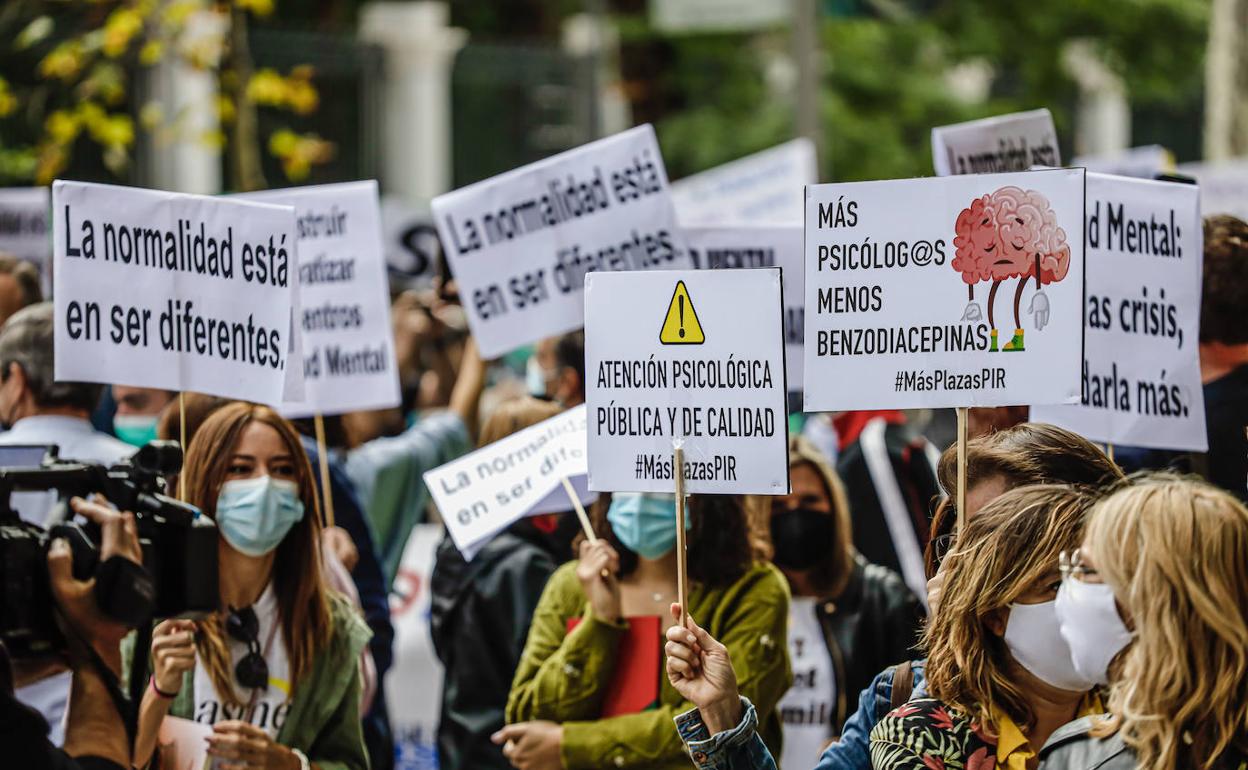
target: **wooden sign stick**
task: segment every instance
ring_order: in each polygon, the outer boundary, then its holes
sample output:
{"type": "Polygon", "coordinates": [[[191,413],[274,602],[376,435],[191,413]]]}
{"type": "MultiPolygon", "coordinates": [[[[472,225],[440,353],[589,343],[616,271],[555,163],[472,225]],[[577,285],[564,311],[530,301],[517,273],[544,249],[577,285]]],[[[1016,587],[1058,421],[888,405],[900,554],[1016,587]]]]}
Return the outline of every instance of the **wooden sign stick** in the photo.
{"type": "Polygon", "coordinates": [[[957,427],[957,474],[956,505],[956,526],[959,533],[963,532],[966,522],[967,453],[968,429],[968,407],[956,407],[957,427]]]}

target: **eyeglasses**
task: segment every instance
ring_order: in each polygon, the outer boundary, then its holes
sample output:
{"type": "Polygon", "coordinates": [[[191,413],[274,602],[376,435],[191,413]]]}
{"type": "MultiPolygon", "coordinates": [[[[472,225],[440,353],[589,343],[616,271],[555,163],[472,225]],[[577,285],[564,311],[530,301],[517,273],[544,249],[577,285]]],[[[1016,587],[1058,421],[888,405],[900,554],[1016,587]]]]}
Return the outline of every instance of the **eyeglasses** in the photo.
{"type": "Polygon", "coordinates": [[[234,639],[248,645],[248,652],[240,659],[235,668],[236,679],[242,686],[252,689],[267,689],[269,677],[267,662],[262,654],[258,639],[259,631],[259,621],[252,607],[237,609],[231,607],[226,619],[225,626],[227,634],[234,639]]]}
{"type": "Polygon", "coordinates": [[[1094,568],[1083,564],[1081,550],[1077,548],[1072,551],[1062,551],[1059,556],[1059,567],[1063,578],[1068,577],[1082,581],[1086,581],[1090,577],[1095,577],[1099,575],[1098,571],[1094,568]]]}

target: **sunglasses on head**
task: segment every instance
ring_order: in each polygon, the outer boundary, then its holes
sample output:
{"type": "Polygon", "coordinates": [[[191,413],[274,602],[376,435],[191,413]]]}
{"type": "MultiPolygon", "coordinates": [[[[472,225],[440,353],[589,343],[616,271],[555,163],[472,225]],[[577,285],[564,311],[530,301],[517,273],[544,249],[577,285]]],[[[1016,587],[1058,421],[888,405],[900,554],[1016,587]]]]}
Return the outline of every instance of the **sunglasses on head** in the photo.
{"type": "Polygon", "coordinates": [[[267,662],[262,655],[258,639],[259,631],[259,621],[252,607],[237,609],[231,607],[226,617],[225,628],[228,635],[232,638],[247,645],[249,651],[239,661],[235,668],[235,676],[240,685],[250,689],[267,689],[269,676],[267,662]]]}

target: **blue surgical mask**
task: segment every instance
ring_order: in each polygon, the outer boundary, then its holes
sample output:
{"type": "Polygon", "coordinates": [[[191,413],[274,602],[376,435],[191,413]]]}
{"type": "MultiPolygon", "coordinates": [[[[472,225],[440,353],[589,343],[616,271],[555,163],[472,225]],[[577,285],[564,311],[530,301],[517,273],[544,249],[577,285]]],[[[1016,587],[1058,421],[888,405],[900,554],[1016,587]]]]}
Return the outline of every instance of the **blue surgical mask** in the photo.
{"type": "Polygon", "coordinates": [[[114,434],[123,442],[136,446],[141,447],[152,441],[157,440],[157,427],[159,415],[134,415],[116,414],[113,419],[114,434]]]}
{"type": "MultiPolygon", "coordinates": [[[[643,558],[653,560],[663,557],[676,546],[676,521],[675,496],[671,494],[639,493],[614,493],[607,514],[607,519],[620,542],[643,558]]],[[[687,531],[690,526],[690,519],[686,505],[685,527],[687,531]]]]}
{"type": "Polygon", "coordinates": [[[544,399],[548,398],[546,373],[538,361],[536,356],[531,356],[528,360],[526,366],[526,389],[529,395],[540,399],[544,399]]]}
{"type": "Polygon", "coordinates": [[[223,484],[217,501],[215,520],[221,534],[232,548],[248,556],[260,557],[275,549],[294,525],[303,518],[305,510],[298,494],[298,484],[292,480],[274,479],[267,475],[254,478],[230,480],[223,484]]]}

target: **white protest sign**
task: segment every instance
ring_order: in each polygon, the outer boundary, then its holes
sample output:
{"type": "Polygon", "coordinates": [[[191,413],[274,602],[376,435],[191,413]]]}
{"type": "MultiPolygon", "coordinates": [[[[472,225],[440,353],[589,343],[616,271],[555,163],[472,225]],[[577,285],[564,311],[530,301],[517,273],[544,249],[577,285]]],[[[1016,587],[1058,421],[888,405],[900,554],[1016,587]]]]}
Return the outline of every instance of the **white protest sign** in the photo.
{"type": "Polygon", "coordinates": [[[806,253],[805,411],[1064,403],[1076,403],[1079,397],[1082,348],[1084,171],[1078,168],[1019,173],[821,185],[807,188],[806,253]]]}
{"type": "Polygon", "coordinates": [[[1025,171],[1034,166],[1056,167],[1061,165],[1058,142],[1051,114],[1046,108],[933,128],[931,134],[933,162],[937,176],[1025,171]]]}
{"type": "Polygon", "coordinates": [[[682,233],[676,227],[667,178],[653,129],[644,125],[435,198],[432,205],[441,240],[454,275],[473,334],[484,358],[493,358],[534,341],[580,328],[584,324],[582,294],[585,274],[590,271],[642,270],[689,265],[682,233]]]}
{"type": "MultiPolygon", "coordinates": [[[[527,514],[566,478],[586,473],[586,408],[582,405],[513,434],[424,474],[424,479],[456,545],[469,560],[479,545],[527,514]]],[[[569,500],[564,510],[572,508],[569,500]]]]}
{"type": "Polygon", "coordinates": [[[1087,180],[1086,237],[1087,258],[1085,319],[1086,333],[1081,406],[1033,406],[1030,419],[1064,426],[1094,441],[1155,448],[1202,451],[1207,449],[1203,396],[1197,348],[1202,280],[1202,236],[1197,188],[1193,185],[1130,179],[1089,173],[1087,180]]]}
{"type": "Polygon", "coordinates": [[[299,293],[299,321],[302,331],[302,364],[305,387],[303,399],[282,405],[282,413],[289,417],[389,408],[401,403],[389,305],[388,283],[382,249],[377,185],[375,180],[267,191],[232,197],[295,207],[299,293]]]}
{"type": "Polygon", "coordinates": [[[423,288],[432,285],[437,269],[437,259],[441,248],[437,229],[429,205],[413,205],[401,198],[392,196],[383,196],[381,200],[381,217],[383,232],[383,244],[387,268],[397,277],[408,282],[410,286],[423,288]]]}
{"type": "Polygon", "coordinates": [[[737,226],[685,228],[685,232],[694,266],[700,269],[716,269],[781,267],[784,301],[784,318],[786,376],[790,392],[801,392],[802,379],[804,318],[803,263],[803,228],[799,225],[775,225],[771,226],[737,226]]]}
{"type": "Polygon", "coordinates": [[[1090,173],[1097,173],[1148,179],[1153,179],[1160,174],[1173,173],[1175,167],[1173,155],[1161,145],[1148,145],[1131,148],[1113,154],[1076,156],[1069,165],[1073,167],[1082,167],[1090,173]]]}
{"type": "Polygon", "coordinates": [[[97,382],[200,392],[276,405],[290,392],[286,371],[299,372],[297,360],[288,368],[294,280],[295,219],[292,207],[106,185],[59,181],[53,184],[55,339],[55,375],[58,380],[97,382]]]}
{"type": "Polygon", "coordinates": [[[51,249],[49,234],[50,189],[46,187],[0,188],[0,251],[34,263],[46,274],[46,266],[51,249]]]}
{"type": "Polygon", "coordinates": [[[786,494],[789,490],[782,288],[779,268],[651,272],[588,275],[586,279],[586,379],[589,414],[589,489],[597,491],[674,492],[673,440],[682,440],[687,494],[786,494]]]}
{"type": "Polygon", "coordinates": [[[803,187],[818,181],[815,146],[809,139],[799,138],[777,146],[681,179],[672,183],[672,196],[680,223],[685,226],[698,226],[785,223],[801,223],[803,215],[803,187]]]}
{"type": "Polygon", "coordinates": [[[1178,168],[1178,173],[1195,178],[1200,188],[1201,210],[1203,216],[1226,214],[1248,221],[1248,157],[1243,157],[1214,162],[1181,164],[1178,168]]]}

